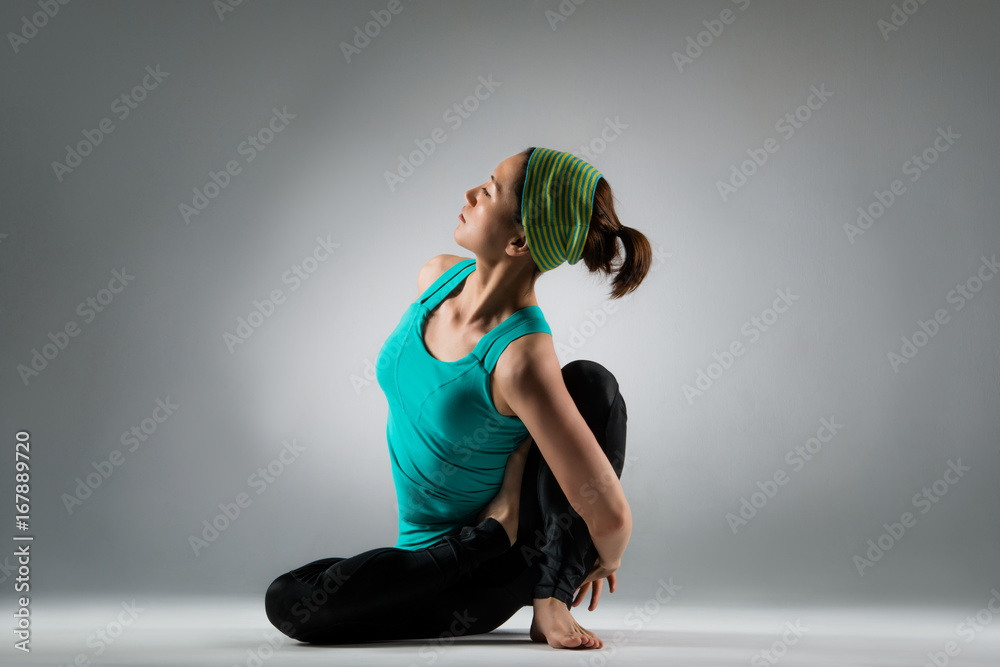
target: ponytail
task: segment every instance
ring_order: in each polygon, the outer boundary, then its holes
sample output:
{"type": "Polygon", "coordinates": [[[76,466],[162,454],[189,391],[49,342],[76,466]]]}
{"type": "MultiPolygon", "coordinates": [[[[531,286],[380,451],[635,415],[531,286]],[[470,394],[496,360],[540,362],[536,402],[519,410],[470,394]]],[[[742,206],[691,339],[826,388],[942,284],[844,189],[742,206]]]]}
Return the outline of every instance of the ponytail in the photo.
{"type": "Polygon", "coordinates": [[[620,298],[635,290],[647,275],[652,263],[652,249],[647,237],[636,229],[622,225],[614,209],[613,194],[609,184],[603,176],[598,182],[594,195],[593,212],[582,255],[583,262],[592,273],[597,271],[613,276],[611,298],[620,298]],[[621,246],[617,243],[620,238],[621,246]]]}

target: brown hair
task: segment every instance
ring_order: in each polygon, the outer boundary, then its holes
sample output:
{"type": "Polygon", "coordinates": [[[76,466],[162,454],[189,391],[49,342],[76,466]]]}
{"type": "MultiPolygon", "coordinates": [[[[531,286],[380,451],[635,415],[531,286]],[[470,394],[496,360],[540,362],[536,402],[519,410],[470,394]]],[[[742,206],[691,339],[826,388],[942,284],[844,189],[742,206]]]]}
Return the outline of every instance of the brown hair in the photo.
{"type": "MultiPolygon", "coordinates": [[[[636,229],[622,225],[614,209],[614,199],[610,184],[602,175],[596,186],[593,204],[593,212],[581,257],[590,272],[600,272],[613,277],[610,297],[617,299],[635,290],[647,275],[652,263],[652,248],[646,236],[636,229]],[[622,242],[619,248],[618,239],[622,242]]],[[[521,203],[528,161],[535,147],[530,147],[520,154],[524,157],[521,173],[515,181],[514,194],[516,205],[513,221],[523,231],[521,203]]],[[[536,264],[535,274],[542,273],[536,264]]]]}

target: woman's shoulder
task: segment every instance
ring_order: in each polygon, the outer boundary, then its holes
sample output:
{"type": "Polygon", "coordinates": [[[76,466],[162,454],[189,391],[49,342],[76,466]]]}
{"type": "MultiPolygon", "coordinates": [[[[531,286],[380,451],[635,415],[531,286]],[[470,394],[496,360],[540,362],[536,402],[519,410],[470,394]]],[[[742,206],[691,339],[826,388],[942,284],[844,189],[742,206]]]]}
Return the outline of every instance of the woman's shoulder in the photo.
{"type": "Polygon", "coordinates": [[[505,405],[510,406],[508,398],[523,393],[538,396],[540,392],[547,394],[558,389],[562,381],[561,364],[556,354],[551,334],[539,331],[520,336],[508,344],[497,360],[493,371],[494,387],[505,405]]]}
{"type": "Polygon", "coordinates": [[[544,368],[550,372],[553,368],[560,371],[561,365],[555,352],[554,343],[551,332],[547,330],[521,334],[516,338],[508,343],[498,358],[495,369],[498,375],[507,377],[522,376],[544,368]]]}
{"type": "Polygon", "coordinates": [[[422,266],[418,274],[418,282],[419,294],[423,294],[425,290],[429,287],[442,275],[453,266],[459,262],[470,258],[463,257],[449,254],[441,254],[432,258],[422,266]]]}

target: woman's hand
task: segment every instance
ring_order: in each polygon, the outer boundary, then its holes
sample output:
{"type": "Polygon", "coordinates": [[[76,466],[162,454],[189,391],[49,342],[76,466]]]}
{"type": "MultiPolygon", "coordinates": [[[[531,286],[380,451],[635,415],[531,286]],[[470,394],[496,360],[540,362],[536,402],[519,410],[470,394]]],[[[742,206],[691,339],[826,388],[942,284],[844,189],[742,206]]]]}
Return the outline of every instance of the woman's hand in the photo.
{"type": "Polygon", "coordinates": [[[599,556],[593,567],[578,589],[571,606],[576,607],[582,602],[588,590],[593,588],[591,600],[588,611],[594,611],[599,601],[604,578],[608,579],[610,590],[613,594],[617,588],[616,571],[620,566],[620,562],[608,565],[602,564],[599,556]]]}

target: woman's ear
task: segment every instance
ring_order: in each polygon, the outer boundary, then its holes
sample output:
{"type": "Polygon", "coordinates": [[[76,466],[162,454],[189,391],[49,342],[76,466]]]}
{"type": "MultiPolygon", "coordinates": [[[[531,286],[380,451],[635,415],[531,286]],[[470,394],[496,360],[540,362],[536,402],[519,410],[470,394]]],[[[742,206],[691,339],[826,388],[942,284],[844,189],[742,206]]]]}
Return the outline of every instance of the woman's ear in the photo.
{"type": "Polygon", "coordinates": [[[519,231],[516,237],[511,240],[506,248],[507,254],[516,257],[530,255],[530,251],[528,247],[524,233],[519,231]]]}

